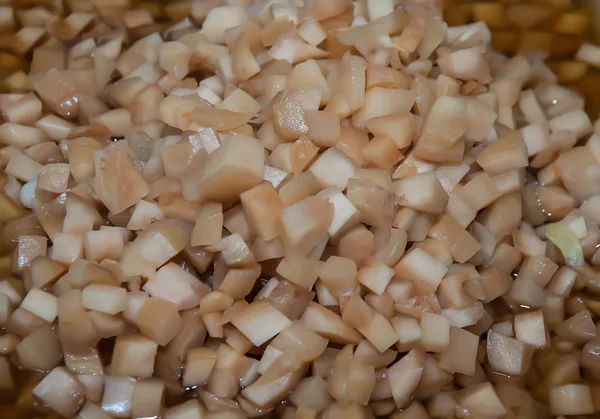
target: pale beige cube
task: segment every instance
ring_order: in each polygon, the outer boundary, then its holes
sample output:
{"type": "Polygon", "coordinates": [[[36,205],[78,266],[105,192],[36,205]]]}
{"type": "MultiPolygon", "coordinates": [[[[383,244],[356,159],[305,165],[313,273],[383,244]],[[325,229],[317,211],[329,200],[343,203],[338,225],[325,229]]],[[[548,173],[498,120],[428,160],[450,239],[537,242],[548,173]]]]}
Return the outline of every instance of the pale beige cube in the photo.
{"type": "Polygon", "coordinates": [[[84,241],[82,236],[77,234],[57,233],[52,238],[53,245],[49,250],[49,257],[58,262],[66,264],[71,264],[76,260],[82,258],[84,254],[84,241]]]}
{"type": "Polygon", "coordinates": [[[127,297],[126,306],[122,314],[125,319],[131,323],[135,323],[135,318],[138,311],[146,299],[149,298],[149,294],[145,292],[141,291],[135,292],[127,292],[126,297],[127,297]]]}
{"type": "Polygon", "coordinates": [[[304,377],[305,369],[301,367],[299,368],[290,367],[277,370],[270,374],[263,375],[250,385],[242,390],[242,395],[257,406],[265,406],[270,405],[284,398],[300,380],[304,377]]]}
{"type": "Polygon", "coordinates": [[[322,187],[329,187],[334,186],[341,190],[345,189],[348,183],[348,179],[354,176],[358,168],[357,163],[341,151],[335,148],[329,148],[324,153],[319,156],[315,162],[311,165],[309,169],[322,187]]]}
{"type": "Polygon", "coordinates": [[[486,172],[480,172],[471,178],[465,185],[462,190],[462,192],[472,208],[477,211],[486,207],[498,198],[501,194],[494,181],[486,172]]]}
{"type": "Polygon", "coordinates": [[[559,296],[567,296],[571,291],[576,281],[577,275],[576,271],[566,266],[561,266],[558,270],[553,276],[550,282],[546,288],[552,293],[559,296]]]}
{"type": "Polygon", "coordinates": [[[393,140],[396,146],[400,149],[404,149],[412,143],[413,138],[416,128],[416,119],[414,114],[408,113],[398,113],[371,119],[366,124],[371,133],[377,136],[386,136],[393,140]]]}
{"type": "Polygon", "coordinates": [[[64,361],[65,365],[70,372],[80,375],[83,374],[92,374],[101,375],[105,372],[102,363],[102,359],[99,354],[97,349],[91,348],[84,351],[79,351],[75,353],[64,353],[64,361]]]}
{"type": "Polygon", "coordinates": [[[532,312],[522,313],[514,315],[514,331],[516,339],[539,348],[546,346],[547,342],[547,335],[544,320],[544,316],[542,311],[536,311],[532,312]]]}
{"type": "Polygon", "coordinates": [[[337,187],[330,187],[318,193],[317,196],[328,200],[333,207],[334,215],[328,230],[328,234],[332,237],[335,238],[360,222],[361,216],[359,211],[337,187]]]}
{"type": "Polygon", "coordinates": [[[43,236],[29,235],[21,235],[19,237],[17,247],[14,254],[14,259],[13,270],[16,272],[20,272],[27,267],[31,266],[32,260],[39,256],[45,257],[47,252],[47,238],[43,236]]]}
{"type": "Polygon", "coordinates": [[[17,306],[22,303],[23,297],[23,292],[17,290],[15,283],[8,279],[2,279],[0,282],[0,295],[5,295],[8,300],[15,306],[17,306]]]}
{"type": "Polygon", "coordinates": [[[597,331],[591,313],[587,310],[583,310],[560,323],[554,326],[554,330],[558,336],[566,340],[577,343],[586,343],[592,340],[596,337],[597,331]]]}
{"type": "Polygon", "coordinates": [[[286,207],[298,202],[307,197],[317,194],[322,189],[319,185],[314,175],[309,171],[305,172],[301,172],[291,176],[290,180],[281,186],[278,191],[284,206],[286,207]]]}
{"type": "Polygon", "coordinates": [[[20,336],[27,336],[37,330],[38,328],[47,323],[45,320],[32,313],[27,310],[20,307],[18,307],[13,311],[10,307],[11,312],[8,320],[6,323],[6,327],[10,332],[20,336]]]}
{"type": "Polygon", "coordinates": [[[256,368],[259,374],[263,374],[267,372],[272,367],[277,365],[277,362],[283,360],[282,356],[283,354],[282,350],[270,344],[266,347],[256,368]]]}
{"type": "Polygon", "coordinates": [[[195,348],[188,351],[187,354],[183,372],[183,380],[182,382],[184,387],[199,387],[207,384],[216,361],[217,352],[214,349],[203,347],[195,348]]]}
{"type": "Polygon", "coordinates": [[[397,333],[388,320],[381,314],[377,312],[374,312],[373,317],[369,324],[364,327],[357,327],[357,330],[368,339],[371,344],[380,352],[384,352],[398,341],[397,333]]]}
{"type": "Polygon", "coordinates": [[[104,378],[102,375],[92,374],[81,374],[77,376],[78,381],[80,381],[85,388],[85,396],[86,400],[96,403],[100,403],[102,398],[104,387],[104,378]]]}
{"type": "Polygon", "coordinates": [[[298,202],[282,210],[280,219],[281,231],[281,235],[284,245],[298,253],[302,256],[308,254],[328,232],[333,219],[334,211],[333,207],[326,199],[317,197],[309,197],[298,202]]]}
{"type": "Polygon", "coordinates": [[[44,378],[32,391],[33,395],[58,414],[65,417],[74,417],[79,409],[84,404],[85,387],[71,374],[63,367],[56,367],[47,375],[44,378]]]}
{"type": "Polygon", "coordinates": [[[16,352],[21,365],[26,368],[34,370],[48,371],[57,366],[60,362],[62,358],[62,351],[59,340],[55,332],[52,328],[50,324],[45,324],[24,339],[16,345],[16,352]]]}
{"type": "Polygon", "coordinates": [[[376,378],[374,370],[371,366],[364,364],[356,359],[352,353],[354,348],[351,346],[347,346],[340,351],[334,362],[329,388],[332,396],[338,400],[344,400],[351,403],[357,403],[365,406],[376,384],[376,378]]]}
{"type": "Polygon", "coordinates": [[[159,64],[162,69],[170,73],[173,73],[177,78],[182,79],[187,75],[189,68],[189,62],[192,50],[187,45],[181,42],[165,42],[161,44],[159,52],[159,64]]]}
{"type": "Polygon", "coordinates": [[[433,172],[427,172],[408,177],[394,182],[393,186],[393,190],[397,196],[401,205],[407,207],[424,212],[437,214],[443,211],[448,203],[449,197],[438,179],[433,172]]]}
{"type": "Polygon", "coordinates": [[[304,112],[304,118],[309,129],[308,136],[317,146],[324,147],[333,147],[340,139],[340,117],[334,114],[322,111],[308,110],[304,112]]]}
{"type": "Polygon", "coordinates": [[[164,381],[159,379],[149,379],[147,380],[140,380],[136,382],[133,391],[131,402],[131,415],[133,418],[152,417],[160,415],[161,410],[164,405],[166,394],[166,386],[164,381]]]}
{"type": "Polygon", "coordinates": [[[398,263],[394,268],[397,276],[404,279],[412,280],[420,287],[425,290],[437,290],[438,286],[448,269],[445,265],[439,262],[433,257],[425,251],[418,248],[415,248],[404,254],[398,263]]]}
{"type": "Polygon", "coordinates": [[[527,150],[528,156],[531,157],[537,154],[541,151],[549,146],[549,131],[547,126],[538,124],[530,124],[518,130],[520,133],[525,143],[527,150]]]}
{"type": "Polygon", "coordinates": [[[317,280],[315,284],[315,289],[317,296],[317,300],[320,305],[327,306],[339,306],[339,302],[337,298],[328,290],[321,280],[317,280]]]}
{"type": "MultiPolygon", "coordinates": [[[[149,186],[142,176],[136,169],[128,152],[128,148],[125,141],[117,141],[101,150],[94,152],[93,156],[95,172],[95,176],[93,180],[93,186],[97,196],[112,213],[119,213],[132,206],[149,193],[149,186]]],[[[129,111],[125,109],[113,109],[103,114],[93,117],[93,121],[104,125],[116,136],[123,136],[124,132],[131,129],[131,116],[129,111]]]]}
{"type": "Polygon", "coordinates": [[[523,375],[527,372],[535,348],[526,343],[516,339],[502,335],[489,329],[487,340],[487,359],[492,369],[497,372],[514,375],[523,375]]]}
{"type": "Polygon", "coordinates": [[[84,234],[84,248],[87,261],[101,262],[105,259],[118,260],[122,257],[124,247],[124,243],[121,234],[115,231],[107,230],[100,230],[96,231],[89,231],[84,234]]]}
{"type": "Polygon", "coordinates": [[[169,408],[165,411],[163,417],[166,419],[202,419],[207,417],[203,407],[198,399],[191,399],[187,401],[169,408]]]}
{"type": "Polygon", "coordinates": [[[331,403],[332,399],[329,393],[325,380],[318,376],[304,378],[302,381],[301,380],[292,392],[289,399],[297,408],[301,408],[310,409],[317,413],[322,411],[331,403]]]}
{"type": "Polygon", "coordinates": [[[189,235],[176,225],[169,224],[164,221],[159,221],[152,224],[148,229],[144,230],[137,236],[135,240],[126,247],[124,251],[123,257],[120,261],[121,268],[125,276],[148,275],[161,266],[174,256],[184,249],[189,240],[189,235]]]}
{"type": "Polygon", "coordinates": [[[248,245],[239,234],[235,233],[222,238],[214,247],[215,250],[221,252],[221,258],[224,264],[232,268],[246,268],[255,264],[255,259],[248,245]]]}
{"type": "Polygon", "coordinates": [[[333,296],[337,298],[351,291],[355,285],[355,280],[357,276],[357,267],[356,262],[351,259],[335,256],[330,256],[324,264],[320,266],[319,277],[327,289],[333,296]]]}
{"type": "Polygon", "coordinates": [[[149,227],[152,222],[159,220],[163,220],[165,216],[161,208],[156,203],[143,200],[140,200],[134,207],[129,221],[127,224],[127,228],[131,230],[142,230],[149,227]]]}
{"type": "Polygon", "coordinates": [[[64,351],[74,353],[86,352],[100,340],[94,325],[83,306],[81,292],[80,290],[71,290],[61,295],[58,299],[59,315],[60,339],[64,351]]]}
{"type": "Polygon", "coordinates": [[[264,175],[264,156],[263,147],[257,139],[242,135],[235,135],[207,157],[198,186],[203,198],[227,202],[236,200],[239,194],[262,182],[264,175]]]}
{"type": "Polygon", "coordinates": [[[235,315],[230,322],[237,328],[256,346],[260,346],[286,328],[291,324],[290,320],[286,317],[269,302],[265,300],[260,300],[252,303],[235,315]]]}
{"type": "MultiPolygon", "coordinates": [[[[292,143],[283,143],[275,146],[273,152],[269,157],[269,161],[270,165],[284,172],[298,174],[304,171],[314,159],[318,153],[319,149],[308,137],[303,135],[292,143]]],[[[326,187],[322,185],[321,188],[326,187]]]]}
{"type": "Polygon", "coordinates": [[[99,284],[91,284],[82,290],[82,298],[83,306],[87,309],[101,312],[113,315],[124,311],[127,305],[127,291],[123,288],[111,285],[99,284]]]}
{"type": "Polygon", "coordinates": [[[305,110],[300,102],[296,100],[292,100],[287,102],[281,102],[273,104],[273,120],[275,133],[289,142],[296,140],[304,135],[307,135],[309,130],[304,115],[305,110]]]}
{"type": "Polygon", "coordinates": [[[70,174],[70,165],[65,163],[46,164],[40,173],[38,178],[37,187],[43,190],[54,193],[63,193],[67,191],[70,174]]]}
{"type": "Polygon", "coordinates": [[[260,72],[261,68],[253,54],[252,50],[250,48],[248,40],[243,36],[238,36],[231,46],[231,64],[233,73],[238,81],[244,81],[260,72]]]}
{"type": "Polygon", "coordinates": [[[145,299],[135,316],[135,322],[142,333],[162,346],[166,345],[180,332],[182,325],[182,321],[178,311],[177,307],[174,303],[158,298],[151,297],[145,299]]]}
{"type": "Polygon", "coordinates": [[[260,237],[266,240],[271,240],[278,236],[277,221],[283,207],[282,201],[275,188],[268,182],[262,182],[254,187],[240,194],[240,200],[249,224],[253,232],[260,237]]]}
{"type": "Polygon", "coordinates": [[[547,119],[532,89],[522,91],[519,101],[519,106],[525,117],[528,122],[532,124],[547,124],[547,119]]]}
{"type": "MultiPolygon", "coordinates": [[[[243,388],[248,386],[252,384],[259,378],[260,374],[258,370],[258,367],[260,363],[258,360],[247,357],[246,362],[250,365],[247,369],[245,373],[240,380],[240,386],[243,388]]],[[[243,367],[246,368],[246,366],[243,367]]]]}
{"type": "Polygon", "coordinates": [[[450,346],[450,321],[444,316],[439,314],[424,312],[422,315],[420,322],[420,327],[422,332],[421,345],[426,351],[433,352],[443,352],[450,346]]]}
{"type": "Polygon", "coordinates": [[[98,229],[101,231],[110,231],[119,233],[122,238],[123,242],[126,244],[130,242],[133,238],[134,236],[134,232],[129,229],[125,227],[120,227],[103,225],[98,229]]]}
{"type": "Polygon", "coordinates": [[[43,166],[20,151],[16,151],[11,156],[5,168],[5,173],[14,177],[23,182],[28,182],[37,179],[38,176],[43,169],[43,166]]]}
{"type": "Polygon", "coordinates": [[[122,274],[116,261],[110,260],[105,261],[101,264],[90,262],[84,259],[79,259],[70,266],[67,273],[59,279],[53,288],[54,293],[55,292],[70,288],[82,289],[91,284],[98,284],[115,285],[124,279],[122,274]]]}
{"type": "Polygon", "coordinates": [[[320,24],[312,17],[307,17],[304,21],[298,28],[298,34],[301,38],[312,46],[316,46],[322,42],[327,36],[326,32],[320,24]]]}
{"type": "MultiPolygon", "coordinates": [[[[384,233],[384,235],[387,239],[384,244],[380,245],[375,255],[375,259],[379,261],[387,266],[392,267],[398,263],[405,251],[408,238],[406,230],[395,228],[391,228],[389,231],[389,236],[384,233]]],[[[385,228],[383,231],[386,232],[385,228]]]]}
{"type": "Polygon", "coordinates": [[[374,234],[361,223],[357,225],[341,236],[336,246],[336,255],[354,260],[358,264],[362,264],[367,258],[375,253],[375,239],[374,234]]]}
{"type": "Polygon", "coordinates": [[[414,318],[406,316],[395,317],[390,320],[391,324],[394,328],[398,336],[398,342],[396,343],[396,347],[399,352],[408,352],[416,347],[420,344],[422,336],[421,327],[418,320],[414,318]]]}
{"type": "Polygon", "coordinates": [[[154,363],[158,347],[157,343],[139,334],[125,334],[117,337],[114,345],[111,363],[111,374],[119,376],[129,376],[139,378],[148,378],[153,375],[154,367],[154,363]]]}
{"type": "Polygon", "coordinates": [[[390,294],[395,303],[397,304],[407,300],[412,297],[415,293],[415,284],[411,281],[397,278],[393,278],[386,290],[386,293],[390,294]]]}
{"type": "MultiPolygon", "coordinates": [[[[34,93],[29,93],[24,95],[20,94],[12,94],[3,95],[2,99],[0,99],[0,107],[9,122],[17,124],[32,125],[42,116],[42,106],[41,102],[34,93]]],[[[3,8],[2,11],[10,13],[10,20],[12,20],[12,10],[8,8],[3,8]]],[[[4,12],[3,14],[3,21],[4,19],[4,12]]]]}
{"type": "Polygon", "coordinates": [[[39,256],[32,260],[30,265],[32,282],[34,287],[42,289],[53,284],[67,269],[65,266],[45,256],[39,256]]]}
{"type": "Polygon", "coordinates": [[[325,350],[327,346],[327,340],[308,328],[299,323],[295,322],[283,331],[271,342],[269,346],[275,349],[300,362],[310,362],[318,358],[325,350]]]}
{"type": "Polygon", "coordinates": [[[89,231],[91,231],[102,223],[102,218],[93,203],[78,195],[68,193],[66,203],[66,213],[61,232],[65,234],[73,234],[82,235],[89,231]]]}
{"type": "Polygon", "coordinates": [[[363,339],[361,335],[357,330],[350,326],[338,315],[332,311],[314,302],[310,302],[303,314],[300,320],[303,325],[325,338],[333,342],[341,344],[358,343],[363,339]]]}
{"type": "Polygon", "coordinates": [[[549,125],[552,131],[558,131],[560,130],[571,131],[575,133],[578,139],[580,139],[589,134],[593,131],[593,127],[589,117],[583,109],[574,109],[560,115],[556,116],[549,121],[549,125]]]}
{"type": "Polygon", "coordinates": [[[499,322],[498,323],[494,323],[491,328],[493,330],[498,333],[505,335],[505,336],[514,337],[514,331],[513,322],[509,320],[505,321],[499,322]]]}
{"type": "MultiPolygon", "coordinates": [[[[234,112],[249,113],[259,113],[261,109],[261,105],[250,95],[240,88],[239,88],[227,93],[223,101],[215,105],[221,109],[229,110],[234,112]]],[[[244,52],[245,46],[237,44],[236,47],[243,47],[238,49],[238,52],[244,52]]]]}
{"type": "Polygon", "coordinates": [[[364,101],[364,106],[352,115],[352,125],[357,128],[364,128],[366,122],[373,118],[381,117],[395,113],[399,113],[408,112],[414,105],[416,98],[416,92],[411,90],[382,87],[373,87],[365,92],[364,101]]]}
{"type": "Polygon", "coordinates": [[[266,241],[260,238],[256,238],[251,245],[251,250],[254,255],[257,262],[263,262],[267,260],[277,259],[283,257],[285,252],[284,253],[283,245],[281,239],[278,237],[270,241],[266,241]]]}
{"type": "Polygon", "coordinates": [[[395,274],[395,271],[382,263],[378,262],[373,262],[371,265],[365,266],[358,270],[357,280],[377,295],[382,295],[385,291],[392,278],[395,274]]]}
{"type": "Polygon", "coordinates": [[[549,393],[550,409],[553,415],[583,415],[592,414],[595,410],[592,398],[592,392],[589,385],[584,384],[569,384],[550,388],[549,393]]]}
{"type": "Polygon", "coordinates": [[[182,326],[179,332],[166,348],[167,352],[181,358],[183,358],[189,349],[201,346],[205,342],[207,335],[206,328],[202,320],[201,312],[197,309],[191,309],[183,312],[181,316],[182,320],[182,326]]]}
{"type": "Polygon", "coordinates": [[[392,395],[397,407],[401,408],[406,406],[410,401],[422,377],[424,365],[424,353],[422,349],[413,349],[393,365],[389,367],[387,375],[392,395]]]}
{"type": "Polygon", "coordinates": [[[113,416],[126,418],[130,417],[132,406],[132,401],[136,383],[135,379],[128,377],[124,377],[104,376],[104,390],[101,403],[103,410],[113,416]]]}
{"type": "Polygon", "coordinates": [[[217,290],[210,293],[200,300],[200,308],[199,306],[200,313],[204,313],[217,312],[223,311],[230,307],[233,304],[234,300],[231,296],[222,291],[217,290]]]}
{"type": "Polygon", "coordinates": [[[247,268],[236,268],[228,270],[221,284],[220,289],[235,298],[243,298],[250,294],[255,285],[256,281],[259,277],[261,272],[261,265],[255,264],[247,268]]]}
{"type": "Polygon", "coordinates": [[[222,317],[222,313],[218,312],[214,312],[212,313],[208,313],[202,314],[202,320],[206,328],[208,335],[213,338],[223,338],[224,336],[223,329],[223,325],[221,321],[222,317]]]}
{"type": "Polygon", "coordinates": [[[456,398],[460,406],[478,417],[503,417],[508,411],[506,407],[502,402],[492,384],[488,382],[476,384],[458,393],[456,398]]]}
{"type": "Polygon", "coordinates": [[[459,263],[465,263],[479,251],[482,247],[476,238],[458,224],[452,216],[445,214],[440,219],[432,228],[427,235],[439,241],[445,245],[451,253],[454,260],[459,263]]]}
{"type": "Polygon", "coordinates": [[[191,246],[214,246],[222,239],[223,217],[222,204],[217,202],[209,202],[202,205],[198,211],[198,215],[195,221],[195,225],[191,237],[191,246]]]}
{"type": "Polygon", "coordinates": [[[183,310],[198,306],[199,302],[194,292],[193,285],[198,279],[175,263],[168,263],[159,269],[153,278],[151,278],[144,284],[143,288],[150,296],[173,302],[177,305],[178,310],[183,310]]]}
{"type": "Polygon", "coordinates": [[[49,323],[51,323],[56,319],[58,312],[57,297],[49,293],[36,288],[32,288],[25,297],[22,302],[20,307],[43,319],[49,323]]]}
{"type": "Polygon", "coordinates": [[[55,141],[59,141],[65,138],[76,126],[70,122],[52,114],[48,114],[37,120],[35,126],[44,132],[51,139],[55,141]]]}
{"type": "Polygon", "coordinates": [[[462,329],[455,327],[451,327],[450,332],[450,343],[447,349],[440,354],[439,361],[440,367],[447,371],[454,373],[458,373],[470,376],[474,375],[476,370],[479,345],[479,336],[462,329]]]}
{"type": "Polygon", "coordinates": [[[483,52],[479,49],[474,47],[459,50],[439,58],[438,61],[442,74],[459,79],[466,80],[475,80],[481,83],[488,83],[492,80],[489,67],[484,59],[483,52]]]}
{"type": "Polygon", "coordinates": [[[127,323],[120,313],[115,315],[94,311],[88,311],[88,315],[95,327],[98,335],[99,336],[104,339],[118,336],[126,332],[127,327],[127,323]]]}
{"type": "Polygon", "coordinates": [[[278,189],[287,181],[290,176],[290,174],[280,169],[267,165],[265,165],[264,181],[265,180],[273,185],[272,186],[278,189]]]}

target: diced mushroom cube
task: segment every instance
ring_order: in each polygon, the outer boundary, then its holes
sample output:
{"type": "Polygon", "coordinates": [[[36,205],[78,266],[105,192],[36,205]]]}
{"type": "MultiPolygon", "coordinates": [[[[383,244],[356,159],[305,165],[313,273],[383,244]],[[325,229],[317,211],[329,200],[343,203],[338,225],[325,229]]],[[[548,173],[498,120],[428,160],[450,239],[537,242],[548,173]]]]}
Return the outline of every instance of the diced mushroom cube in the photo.
{"type": "Polygon", "coordinates": [[[130,376],[138,378],[148,378],[152,376],[154,369],[154,362],[158,346],[157,343],[141,335],[135,334],[125,334],[117,337],[115,343],[111,360],[111,374],[119,376],[130,376]]]}
{"type": "Polygon", "coordinates": [[[63,367],[55,367],[33,390],[33,395],[39,399],[53,410],[59,414],[66,417],[74,417],[84,402],[85,389],[81,383],[63,367]]]}
{"type": "Polygon", "coordinates": [[[267,301],[261,300],[250,304],[232,319],[232,324],[242,332],[255,346],[259,346],[276,335],[292,323],[283,314],[267,301]]]}
{"type": "Polygon", "coordinates": [[[177,334],[180,330],[182,326],[181,318],[178,312],[177,307],[174,303],[159,298],[149,297],[143,301],[135,316],[135,322],[142,333],[162,346],[167,345],[177,334]]]}

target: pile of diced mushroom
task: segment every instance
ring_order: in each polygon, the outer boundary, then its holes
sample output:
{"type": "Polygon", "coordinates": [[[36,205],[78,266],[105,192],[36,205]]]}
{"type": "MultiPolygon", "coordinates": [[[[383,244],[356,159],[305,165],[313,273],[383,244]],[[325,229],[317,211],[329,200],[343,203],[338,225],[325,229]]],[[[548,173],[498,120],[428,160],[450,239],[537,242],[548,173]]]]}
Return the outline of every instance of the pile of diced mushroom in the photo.
{"type": "MultiPolygon", "coordinates": [[[[355,419],[382,417],[402,419],[599,417],[600,409],[600,130],[584,111],[582,97],[561,86],[539,53],[505,58],[490,49],[490,33],[483,22],[448,28],[436,2],[419,0],[194,0],[136,9],[125,0],[74,0],[27,7],[0,6],[0,26],[13,52],[4,55],[30,62],[2,80],[7,93],[0,95],[1,232],[0,285],[0,417],[214,419],[218,418],[355,419]]],[[[600,62],[600,49],[586,44],[580,56],[600,62]]]]}

